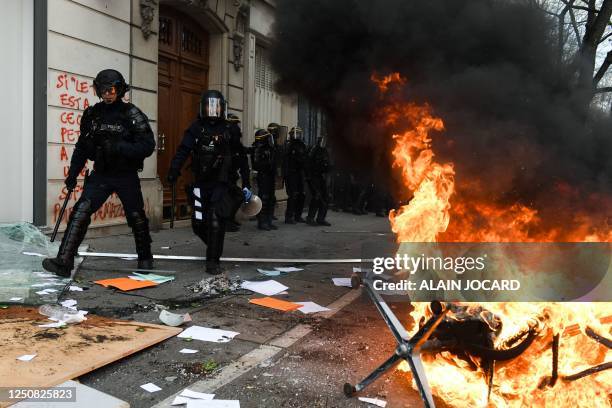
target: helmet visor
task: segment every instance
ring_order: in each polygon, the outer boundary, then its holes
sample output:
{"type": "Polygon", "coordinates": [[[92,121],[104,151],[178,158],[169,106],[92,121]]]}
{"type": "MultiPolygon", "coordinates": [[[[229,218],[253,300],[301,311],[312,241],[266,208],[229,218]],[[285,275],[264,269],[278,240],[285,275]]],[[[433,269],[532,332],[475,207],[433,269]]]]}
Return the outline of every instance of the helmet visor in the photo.
{"type": "Polygon", "coordinates": [[[113,84],[108,83],[104,84],[101,84],[97,83],[96,86],[96,90],[99,96],[101,96],[107,93],[114,95],[117,93],[117,87],[113,84]]]}
{"type": "Polygon", "coordinates": [[[221,118],[223,110],[222,101],[220,98],[209,97],[204,99],[203,102],[204,103],[201,109],[201,114],[203,117],[216,118],[221,118]]]}

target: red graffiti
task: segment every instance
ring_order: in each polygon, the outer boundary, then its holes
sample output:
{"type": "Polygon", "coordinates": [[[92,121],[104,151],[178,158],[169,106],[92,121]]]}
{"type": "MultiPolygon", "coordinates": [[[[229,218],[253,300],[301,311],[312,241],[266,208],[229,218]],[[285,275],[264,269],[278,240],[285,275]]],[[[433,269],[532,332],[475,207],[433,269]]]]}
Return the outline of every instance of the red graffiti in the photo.
{"type": "Polygon", "coordinates": [[[82,115],[81,113],[73,112],[62,112],[60,116],[60,122],[64,124],[79,125],[81,120],[82,115]]]}
{"type": "Polygon", "coordinates": [[[78,97],[71,95],[67,93],[60,94],[60,102],[62,106],[64,106],[75,109],[86,109],[90,104],[87,98],[78,97]]]}
{"type": "Polygon", "coordinates": [[[77,92],[82,93],[88,93],[90,89],[90,86],[88,82],[80,80],[73,76],[68,77],[68,74],[62,73],[57,76],[56,88],[63,88],[69,91],[71,84],[73,89],[77,92]]]}
{"type": "Polygon", "coordinates": [[[64,127],[62,127],[60,131],[61,135],[61,142],[64,143],[75,143],[80,135],[80,130],[72,129],[64,127]]]}
{"type": "Polygon", "coordinates": [[[60,152],[60,160],[63,161],[68,161],[69,159],[68,154],[67,154],[65,146],[62,146],[60,152]]]}

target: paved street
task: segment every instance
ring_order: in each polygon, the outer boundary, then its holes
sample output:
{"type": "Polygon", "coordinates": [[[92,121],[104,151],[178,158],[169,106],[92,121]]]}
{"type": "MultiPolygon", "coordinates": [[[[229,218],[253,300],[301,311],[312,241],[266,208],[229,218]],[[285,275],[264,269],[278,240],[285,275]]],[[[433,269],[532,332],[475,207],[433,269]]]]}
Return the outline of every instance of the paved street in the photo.
{"type": "MultiPolygon", "coordinates": [[[[129,402],[133,407],[170,406],[173,396],[187,387],[193,390],[218,394],[217,398],[239,399],[244,407],[320,407],[367,406],[355,399],[345,399],[341,386],[347,381],[356,382],[388,357],[394,348],[393,339],[369,299],[359,291],[333,285],[331,277],[350,277],[352,264],[293,264],[225,263],[228,277],[246,279],[269,279],[257,272],[256,268],[270,269],[274,266],[297,266],[305,270],[273,278],[289,287],[288,294],[275,297],[292,301],[311,301],[332,308],[330,312],[314,315],[305,315],[298,311],[285,313],[247,303],[248,299],[262,296],[245,291],[214,299],[205,299],[187,288],[203,277],[203,261],[156,261],[156,269],[176,275],[176,280],[155,287],[125,293],[93,284],[94,280],[124,276],[129,272],[117,270],[134,268],[136,262],[112,258],[86,258],[77,277],[80,285],[89,289],[83,292],[70,292],[69,297],[76,299],[80,308],[101,315],[159,324],[159,304],[177,312],[190,312],[193,324],[236,331],[241,334],[228,343],[188,342],[175,337],[81,377],[83,383],[129,402]],[[147,393],[139,386],[151,381],[163,389],[155,393],[147,393]],[[200,350],[195,354],[180,354],[182,347],[200,350]]],[[[224,256],[246,258],[362,258],[363,247],[384,241],[393,246],[388,220],[371,215],[359,216],[345,213],[329,212],[330,227],[316,227],[278,223],[279,231],[259,232],[254,221],[245,221],[240,232],[227,234],[224,256]]],[[[153,249],[156,254],[204,256],[204,247],[186,225],[173,230],[165,229],[153,234],[153,249]]],[[[405,406],[406,401],[419,402],[418,398],[403,375],[395,374],[375,383],[359,395],[389,399],[390,406],[405,406]]],[[[91,251],[133,253],[133,240],[129,234],[85,240],[91,251]]],[[[407,318],[406,304],[394,304],[403,311],[399,315],[407,318]]]]}

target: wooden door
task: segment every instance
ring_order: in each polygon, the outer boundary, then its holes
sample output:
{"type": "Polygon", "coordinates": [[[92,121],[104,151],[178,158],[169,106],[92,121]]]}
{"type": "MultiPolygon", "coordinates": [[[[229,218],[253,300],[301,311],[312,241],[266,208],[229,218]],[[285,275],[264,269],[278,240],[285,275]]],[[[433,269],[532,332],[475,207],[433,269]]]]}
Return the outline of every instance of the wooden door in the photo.
{"type": "MultiPolygon", "coordinates": [[[[160,6],[158,82],[158,128],[159,136],[157,161],[158,173],[164,186],[163,203],[165,220],[170,218],[171,186],[165,181],[170,163],[183,136],[184,132],[197,117],[201,93],[208,88],[208,71],[209,35],[195,21],[183,14],[168,7],[160,6]]],[[[191,215],[189,205],[185,192],[184,186],[192,182],[190,160],[183,167],[177,186],[177,203],[176,214],[177,218],[187,218],[191,215]]]]}

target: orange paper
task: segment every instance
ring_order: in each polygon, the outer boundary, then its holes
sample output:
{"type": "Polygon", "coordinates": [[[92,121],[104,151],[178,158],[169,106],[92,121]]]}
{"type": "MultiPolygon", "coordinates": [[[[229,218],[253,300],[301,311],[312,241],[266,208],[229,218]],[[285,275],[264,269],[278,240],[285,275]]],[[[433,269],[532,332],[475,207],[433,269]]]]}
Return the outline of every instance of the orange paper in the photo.
{"type": "Polygon", "coordinates": [[[277,299],[269,297],[262,298],[252,299],[248,302],[255,304],[266,307],[278,310],[285,311],[292,311],[297,309],[303,306],[303,305],[295,303],[277,299]]]}
{"type": "Polygon", "coordinates": [[[99,284],[106,287],[111,286],[119,289],[124,291],[128,291],[143,288],[150,287],[159,285],[156,282],[148,281],[147,280],[139,281],[133,279],[122,277],[124,278],[118,278],[95,281],[94,283],[99,284]]]}

